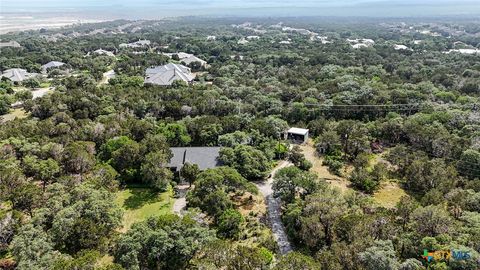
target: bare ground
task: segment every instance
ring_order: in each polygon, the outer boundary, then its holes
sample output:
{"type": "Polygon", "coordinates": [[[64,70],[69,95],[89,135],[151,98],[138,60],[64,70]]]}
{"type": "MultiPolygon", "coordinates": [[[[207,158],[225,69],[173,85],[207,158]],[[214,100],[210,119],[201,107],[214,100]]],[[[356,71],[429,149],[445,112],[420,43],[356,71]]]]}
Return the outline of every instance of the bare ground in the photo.
{"type": "Polygon", "coordinates": [[[324,179],[333,186],[337,187],[344,192],[350,189],[350,182],[346,179],[335,175],[329,172],[327,166],[322,165],[323,161],[322,157],[318,156],[312,142],[310,141],[306,144],[300,145],[300,147],[307,160],[311,162],[313,166],[312,165],[311,171],[316,173],[320,179],[324,179]]]}

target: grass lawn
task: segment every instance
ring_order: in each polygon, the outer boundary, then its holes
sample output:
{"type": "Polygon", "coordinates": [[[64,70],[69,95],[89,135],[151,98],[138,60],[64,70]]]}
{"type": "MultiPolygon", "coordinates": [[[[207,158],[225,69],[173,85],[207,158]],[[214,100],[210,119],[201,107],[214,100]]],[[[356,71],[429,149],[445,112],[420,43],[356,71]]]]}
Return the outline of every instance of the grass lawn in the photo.
{"type": "Polygon", "coordinates": [[[27,113],[22,109],[24,108],[18,108],[10,111],[10,113],[3,115],[0,116],[0,123],[10,121],[16,119],[16,118],[21,119],[28,117],[28,113],[27,113]]]}
{"type": "Polygon", "coordinates": [[[163,214],[171,213],[174,200],[173,195],[173,189],[169,188],[166,192],[155,192],[148,188],[140,187],[128,187],[118,192],[116,198],[116,202],[125,210],[121,232],[125,232],[131,227],[133,223],[145,220],[149,217],[156,216],[163,214]]]}
{"type": "Polygon", "coordinates": [[[51,82],[44,82],[40,84],[40,88],[46,88],[51,86],[51,82]]]}
{"type": "Polygon", "coordinates": [[[383,183],[378,191],[374,193],[373,197],[375,202],[386,208],[392,208],[396,206],[402,196],[408,196],[406,192],[401,188],[397,182],[393,182],[389,181],[390,182],[385,182],[383,183]]]}

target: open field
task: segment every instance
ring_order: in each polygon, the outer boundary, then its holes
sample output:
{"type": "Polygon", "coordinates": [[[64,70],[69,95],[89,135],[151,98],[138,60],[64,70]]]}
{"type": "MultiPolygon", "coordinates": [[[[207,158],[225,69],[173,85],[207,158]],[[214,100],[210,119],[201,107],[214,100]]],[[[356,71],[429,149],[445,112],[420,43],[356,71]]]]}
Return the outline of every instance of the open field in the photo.
{"type": "Polygon", "coordinates": [[[125,210],[121,232],[125,232],[136,222],[142,221],[150,217],[170,213],[174,202],[173,195],[173,191],[171,188],[165,192],[159,193],[147,188],[129,187],[122,190],[117,193],[116,202],[125,210]]]}

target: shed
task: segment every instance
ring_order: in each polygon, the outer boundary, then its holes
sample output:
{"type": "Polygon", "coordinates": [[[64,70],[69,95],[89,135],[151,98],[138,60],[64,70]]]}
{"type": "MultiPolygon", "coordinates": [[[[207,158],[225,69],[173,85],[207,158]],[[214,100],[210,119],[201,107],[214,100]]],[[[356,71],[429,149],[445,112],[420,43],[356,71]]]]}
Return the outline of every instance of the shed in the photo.
{"type": "Polygon", "coordinates": [[[293,127],[289,129],[286,134],[287,139],[293,142],[298,143],[304,143],[308,140],[309,130],[307,129],[293,127]]]}

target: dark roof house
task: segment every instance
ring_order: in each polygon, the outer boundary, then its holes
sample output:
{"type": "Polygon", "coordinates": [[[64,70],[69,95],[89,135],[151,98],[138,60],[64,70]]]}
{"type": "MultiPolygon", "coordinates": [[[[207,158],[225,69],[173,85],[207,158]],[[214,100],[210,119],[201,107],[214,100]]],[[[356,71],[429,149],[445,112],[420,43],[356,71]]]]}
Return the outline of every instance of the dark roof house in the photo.
{"type": "Polygon", "coordinates": [[[219,154],[221,147],[173,147],[169,149],[172,151],[173,156],[167,166],[178,171],[182,168],[185,163],[196,164],[200,170],[204,170],[217,167],[222,165],[219,159],[219,154]]]}

